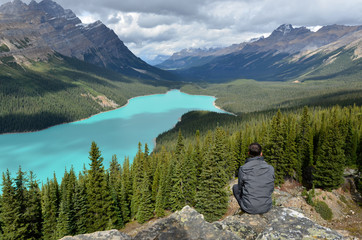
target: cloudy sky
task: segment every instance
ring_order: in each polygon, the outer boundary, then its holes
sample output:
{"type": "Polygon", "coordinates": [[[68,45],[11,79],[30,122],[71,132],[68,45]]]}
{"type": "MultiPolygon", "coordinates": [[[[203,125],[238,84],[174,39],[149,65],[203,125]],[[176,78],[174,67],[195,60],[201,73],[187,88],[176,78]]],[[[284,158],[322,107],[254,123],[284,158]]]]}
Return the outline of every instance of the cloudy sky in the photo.
{"type": "MultiPolygon", "coordinates": [[[[362,25],[362,0],[86,0],[54,0],[65,8],[73,10],[84,23],[88,23],[100,20],[115,31],[123,42],[138,56],[146,60],[151,59],[158,55],[168,55],[185,48],[204,48],[228,46],[235,43],[240,43],[255,37],[266,36],[283,23],[289,23],[295,26],[315,27],[332,24],[357,25],[362,25]]],[[[0,0],[1,5],[10,0],[0,0]]],[[[28,3],[30,0],[22,0],[28,3]]]]}

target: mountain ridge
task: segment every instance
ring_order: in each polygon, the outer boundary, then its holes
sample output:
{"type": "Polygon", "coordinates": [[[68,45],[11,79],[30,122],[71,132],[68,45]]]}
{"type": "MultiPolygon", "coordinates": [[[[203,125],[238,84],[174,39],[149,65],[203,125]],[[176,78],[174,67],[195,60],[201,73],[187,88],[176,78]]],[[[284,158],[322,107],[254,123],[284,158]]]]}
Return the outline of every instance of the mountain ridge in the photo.
{"type": "Polygon", "coordinates": [[[305,27],[294,28],[291,24],[283,24],[273,31],[268,37],[233,45],[229,47],[212,51],[207,50],[202,52],[198,51],[183,50],[157,66],[166,69],[173,69],[185,79],[190,79],[191,81],[222,82],[243,78],[249,78],[264,81],[283,81],[292,79],[297,80],[306,75],[312,75],[315,68],[322,68],[326,66],[325,62],[329,59],[339,57],[337,55],[350,54],[348,62],[350,66],[340,71],[346,70],[350,67],[356,69],[360,69],[360,59],[362,44],[360,40],[362,37],[362,26],[354,26],[332,25],[322,27],[318,31],[313,32],[305,27]],[[356,52],[348,53],[351,49],[356,52]]]}
{"type": "Polygon", "coordinates": [[[44,0],[38,3],[32,0],[29,4],[24,3],[20,0],[6,3],[0,6],[0,22],[1,24],[0,45],[5,45],[11,50],[5,53],[0,53],[0,57],[13,55],[17,63],[23,63],[27,64],[30,60],[42,61],[46,60],[48,55],[52,55],[56,52],[68,57],[73,57],[86,62],[110,69],[129,76],[141,78],[160,79],[165,79],[172,78],[172,75],[162,70],[151,66],[133,54],[124,44],[115,33],[115,32],[107,27],[100,21],[89,24],[83,24],[79,18],[69,9],[64,9],[58,4],[51,0],[44,0]]]}

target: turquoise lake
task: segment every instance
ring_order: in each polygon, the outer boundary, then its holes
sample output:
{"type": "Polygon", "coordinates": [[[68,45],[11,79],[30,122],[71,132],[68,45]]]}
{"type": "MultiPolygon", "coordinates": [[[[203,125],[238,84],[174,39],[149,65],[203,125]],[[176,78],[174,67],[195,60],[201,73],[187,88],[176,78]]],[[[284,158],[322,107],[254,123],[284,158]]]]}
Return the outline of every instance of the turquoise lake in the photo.
{"type": "Polygon", "coordinates": [[[128,104],[121,108],[93,116],[85,120],[55,126],[38,132],[9,134],[0,135],[0,171],[5,172],[8,168],[14,178],[20,164],[23,171],[33,171],[41,182],[45,182],[47,178],[52,178],[54,171],[59,181],[62,177],[66,168],[68,171],[72,165],[76,173],[82,170],[84,165],[89,169],[89,152],[92,140],[96,142],[101,151],[105,167],[108,168],[112,155],[116,154],[119,162],[122,163],[125,157],[129,157],[131,162],[137,151],[139,141],[143,146],[147,143],[151,152],[154,146],[154,140],[160,134],[172,128],[178,121],[183,114],[193,110],[204,110],[218,112],[224,112],[213,105],[215,98],[210,96],[189,95],[176,90],[172,90],[164,94],[149,95],[130,99],[128,104]]]}

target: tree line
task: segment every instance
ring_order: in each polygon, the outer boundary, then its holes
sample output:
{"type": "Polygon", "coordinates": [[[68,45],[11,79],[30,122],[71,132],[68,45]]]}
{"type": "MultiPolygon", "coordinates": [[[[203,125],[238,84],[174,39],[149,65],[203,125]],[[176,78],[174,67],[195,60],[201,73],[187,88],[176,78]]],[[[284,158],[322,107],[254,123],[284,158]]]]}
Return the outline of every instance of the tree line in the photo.
{"type": "Polygon", "coordinates": [[[276,184],[281,185],[288,177],[299,181],[309,188],[313,186],[328,189],[339,188],[343,180],[343,171],[347,166],[361,169],[362,115],[362,108],[355,106],[341,108],[337,106],[325,109],[310,109],[306,106],[302,111],[283,113],[279,110],[271,118],[262,116],[237,123],[229,121],[225,126],[219,126],[206,132],[196,131],[193,136],[185,137],[180,129],[171,146],[158,146],[158,150],[150,153],[147,144],[138,146],[138,151],[131,164],[127,157],[120,165],[116,156],[113,156],[108,169],[104,168],[101,152],[95,141],[91,145],[89,154],[90,164],[77,174],[73,169],[67,170],[59,183],[55,176],[40,187],[33,172],[25,173],[20,169],[13,178],[8,170],[2,176],[2,190],[0,212],[1,239],[58,239],[64,236],[122,227],[127,223],[136,220],[143,223],[154,217],[163,217],[170,211],[176,211],[187,205],[193,206],[209,221],[219,220],[226,212],[231,191],[227,187],[229,180],[235,178],[239,166],[243,164],[248,155],[248,145],[256,141],[261,143],[266,161],[273,165],[276,170],[276,184]]]}
{"type": "Polygon", "coordinates": [[[41,130],[48,127],[89,117],[100,112],[113,109],[112,107],[102,106],[95,100],[91,97],[105,96],[109,99],[114,101],[120,106],[126,104],[128,99],[138,96],[164,92],[169,88],[166,86],[172,84],[159,80],[157,84],[153,81],[146,82],[138,79],[127,77],[118,73],[73,59],[58,55],[56,56],[51,56],[48,62],[34,62],[27,66],[23,66],[17,65],[14,61],[15,67],[8,64],[0,64],[0,133],[20,132],[41,130]]]}

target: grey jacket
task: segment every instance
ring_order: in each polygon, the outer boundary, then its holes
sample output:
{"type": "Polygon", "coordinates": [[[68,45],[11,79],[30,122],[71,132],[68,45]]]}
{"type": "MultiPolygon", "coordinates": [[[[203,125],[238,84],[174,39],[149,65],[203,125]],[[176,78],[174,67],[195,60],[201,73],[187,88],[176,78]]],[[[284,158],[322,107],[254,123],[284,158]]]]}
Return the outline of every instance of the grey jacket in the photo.
{"type": "Polygon", "coordinates": [[[243,166],[239,167],[238,180],[238,186],[239,192],[241,196],[241,200],[240,204],[243,210],[248,213],[253,214],[259,214],[268,212],[272,206],[272,200],[271,196],[274,190],[274,181],[275,177],[274,172],[274,168],[270,165],[265,162],[263,156],[257,156],[259,157],[248,158],[243,166]]]}

